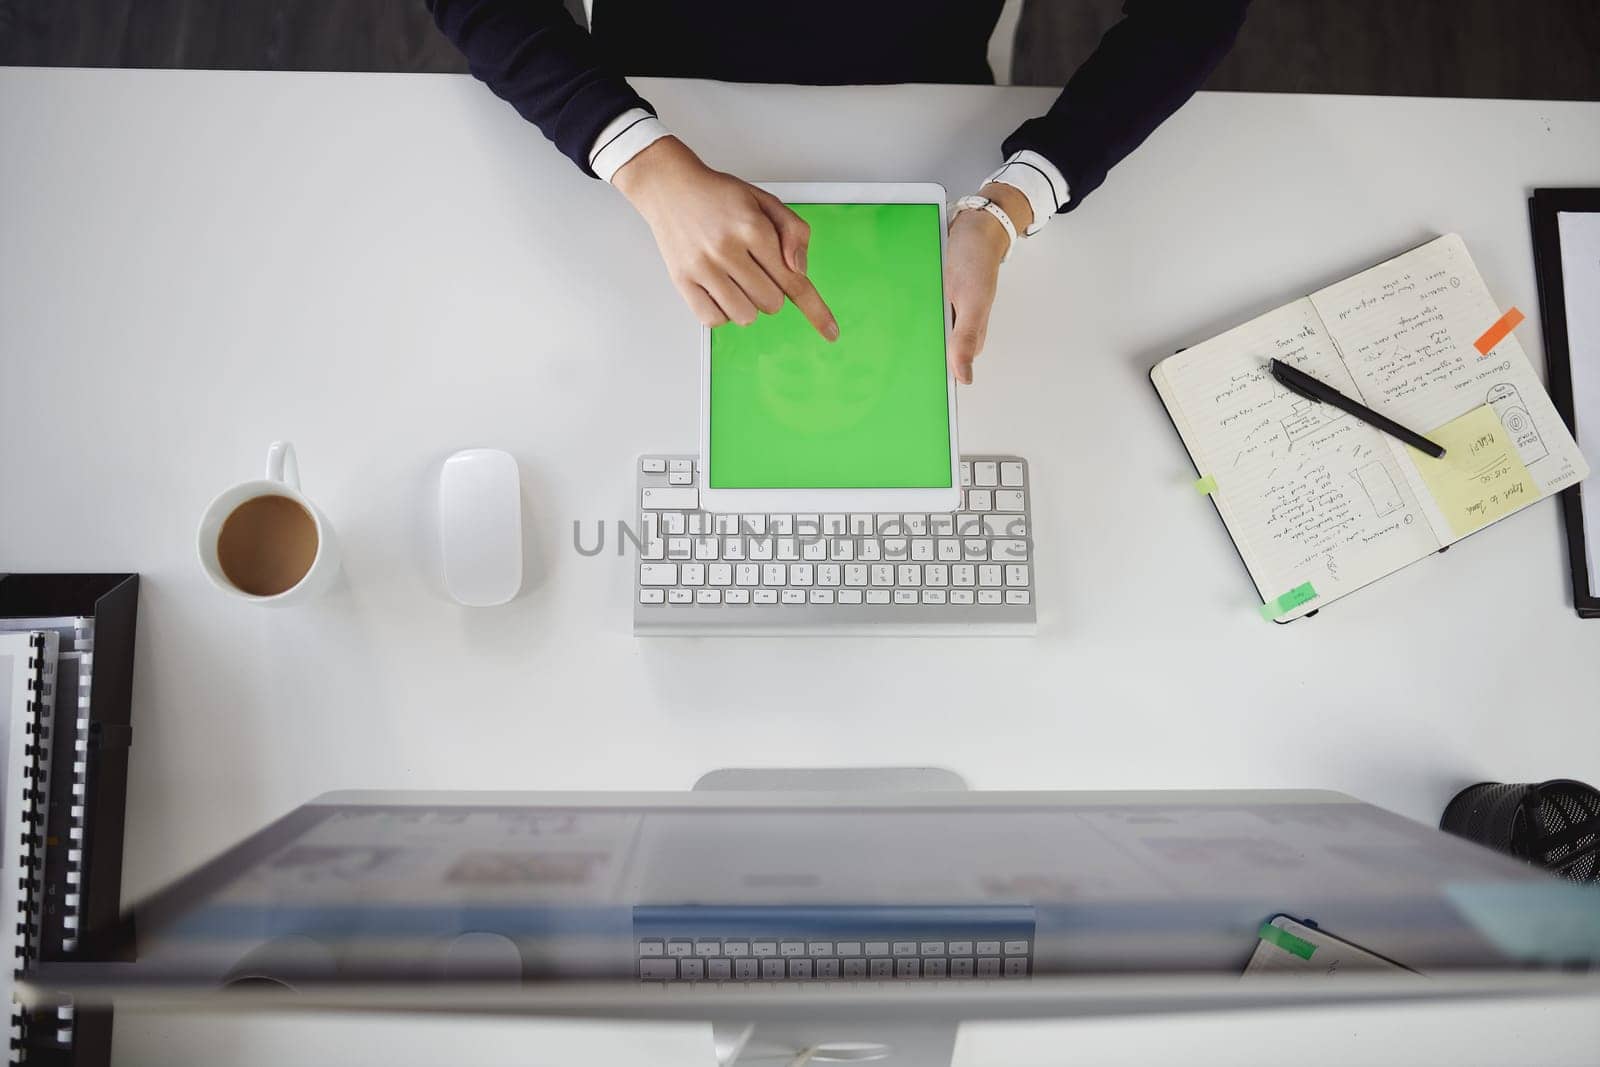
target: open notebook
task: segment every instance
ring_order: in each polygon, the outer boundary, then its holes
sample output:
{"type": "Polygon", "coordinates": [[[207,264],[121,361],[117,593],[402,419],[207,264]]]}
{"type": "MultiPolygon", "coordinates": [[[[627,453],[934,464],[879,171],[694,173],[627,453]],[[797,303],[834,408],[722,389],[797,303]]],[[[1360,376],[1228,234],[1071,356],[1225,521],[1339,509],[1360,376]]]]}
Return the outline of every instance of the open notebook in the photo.
{"type": "Polygon", "coordinates": [[[1585,477],[1589,469],[1510,328],[1521,315],[1497,308],[1460,238],[1452,233],[1167,358],[1150,374],[1264,602],[1262,614],[1285,621],[1311,612],[1585,477]],[[1446,457],[1435,461],[1332,407],[1302,398],[1278,385],[1266,368],[1270,357],[1285,361],[1446,448],[1446,457]]]}

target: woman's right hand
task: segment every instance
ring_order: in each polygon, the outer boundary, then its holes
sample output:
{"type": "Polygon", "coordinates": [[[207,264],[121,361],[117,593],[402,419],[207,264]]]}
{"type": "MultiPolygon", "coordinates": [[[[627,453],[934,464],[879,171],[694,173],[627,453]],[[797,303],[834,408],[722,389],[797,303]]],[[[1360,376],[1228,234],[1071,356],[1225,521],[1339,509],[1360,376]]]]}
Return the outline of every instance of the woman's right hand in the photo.
{"type": "Polygon", "coordinates": [[[806,275],[806,257],[809,225],[773,195],[734,176],[708,168],[682,141],[670,136],[655,141],[616,172],[611,182],[628,198],[650,226],[670,277],[687,304],[705,326],[714,327],[730,321],[749,326],[760,312],[777,314],[787,296],[827,341],[837,340],[840,328],[830,310],[806,275]]]}

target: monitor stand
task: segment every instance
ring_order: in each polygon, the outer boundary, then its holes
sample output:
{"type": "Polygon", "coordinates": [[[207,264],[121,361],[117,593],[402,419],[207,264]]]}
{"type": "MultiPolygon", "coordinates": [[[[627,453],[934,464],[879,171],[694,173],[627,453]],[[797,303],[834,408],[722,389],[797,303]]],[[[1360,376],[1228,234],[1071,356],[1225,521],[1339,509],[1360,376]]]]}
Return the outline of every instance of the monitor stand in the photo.
{"type": "MultiPolygon", "coordinates": [[[[848,1063],[870,1063],[878,1067],[937,1067],[951,1063],[959,1023],[890,1023],[836,1022],[818,1019],[755,1023],[713,1019],[713,1037],[718,1067],[788,1067],[848,1063]]],[[[967,783],[954,772],[936,768],[876,768],[866,769],[821,768],[815,769],[723,769],[704,774],[694,786],[694,791],[915,792],[966,791],[967,783]]]]}

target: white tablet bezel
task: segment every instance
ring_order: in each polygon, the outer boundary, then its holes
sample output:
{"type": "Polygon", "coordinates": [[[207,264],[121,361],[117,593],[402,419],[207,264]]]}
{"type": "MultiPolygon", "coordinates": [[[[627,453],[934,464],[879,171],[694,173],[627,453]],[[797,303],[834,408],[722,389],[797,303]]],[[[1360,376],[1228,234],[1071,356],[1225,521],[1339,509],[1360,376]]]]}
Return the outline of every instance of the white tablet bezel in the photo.
{"type": "MultiPolygon", "coordinates": [[[[958,511],[960,500],[956,384],[946,365],[950,482],[948,487],[915,488],[751,489],[712,488],[710,441],[711,329],[702,327],[700,349],[700,508],[714,512],[774,513],[930,513],[958,511]]],[[[938,208],[945,349],[948,358],[952,320],[943,267],[946,255],[947,210],[945,189],[937,183],[918,183],[762,182],[756,184],[788,203],[886,203],[931,204],[938,208]]]]}

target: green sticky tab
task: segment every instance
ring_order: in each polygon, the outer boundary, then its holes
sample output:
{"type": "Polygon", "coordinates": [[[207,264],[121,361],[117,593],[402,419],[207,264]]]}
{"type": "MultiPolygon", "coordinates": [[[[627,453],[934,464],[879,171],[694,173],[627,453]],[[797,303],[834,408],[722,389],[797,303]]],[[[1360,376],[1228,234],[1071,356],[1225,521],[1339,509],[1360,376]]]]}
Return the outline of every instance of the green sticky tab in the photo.
{"type": "Polygon", "coordinates": [[[1194,483],[1194,487],[1197,493],[1204,495],[1210,495],[1217,491],[1217,484],[1213,476],[1208,474],[1198,480],[1194,483]]]}
{"type": "Polygon", "coordinates": [[[1310,959],[1316,950],[1315,945],[1268,922],[1262,924],[1258,931],[1259,938],[1303,959],[1310,959]]]}
{"type": "Polygon", "coordinates": [[[1313,599],[1318,595],[1311,583],[1308,582],[1260,606],[1261,616],[1267,620],[1274,620],[1313,599]]]}

